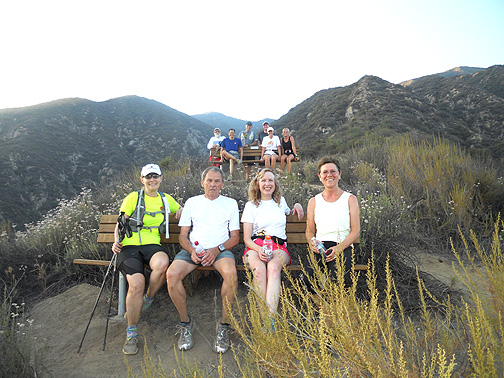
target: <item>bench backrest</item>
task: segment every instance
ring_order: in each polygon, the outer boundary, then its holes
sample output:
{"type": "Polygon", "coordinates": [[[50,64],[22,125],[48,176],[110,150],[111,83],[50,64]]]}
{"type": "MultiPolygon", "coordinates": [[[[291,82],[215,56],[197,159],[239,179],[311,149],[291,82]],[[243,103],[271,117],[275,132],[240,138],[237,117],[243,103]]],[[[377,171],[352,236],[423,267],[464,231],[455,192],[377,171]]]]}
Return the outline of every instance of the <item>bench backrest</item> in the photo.
{"type": "MultiPolygon", "coordinates": [[[[287,239],[289,244],[305,244],[306,242],[305,234],[306,224],[306,215],[300,222],[297,218],[297,216],[289,215],[287,218],[286,229],[287,239]]],[[[102,215],[98,235],[98,243],[114,243],[114,232],[117,221],[118,215],[102,215]]],[[[174,214],[170,214],[169,219],[169,228],[170,238],[167,240],[163,234],[161,240],[162,244],[178,244],[179,242],[180,227],[178,225],[178,220],[175,219],[174,214]]],[[[240,222],[240,243],[243,243],[243,224],[240,222]]],[[[354,244],[360,243],[358,239],[354,244]]]]}

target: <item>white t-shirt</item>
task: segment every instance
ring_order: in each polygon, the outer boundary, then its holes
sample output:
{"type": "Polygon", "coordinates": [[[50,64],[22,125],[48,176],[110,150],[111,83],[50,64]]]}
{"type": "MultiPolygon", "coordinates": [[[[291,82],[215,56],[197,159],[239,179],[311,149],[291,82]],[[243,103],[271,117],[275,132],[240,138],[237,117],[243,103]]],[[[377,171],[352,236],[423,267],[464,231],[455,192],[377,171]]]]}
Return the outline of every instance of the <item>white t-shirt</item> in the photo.
{"type": "Polygon", "coordinates": [[[253,231],[252,235],[257,235],[259,231],[264,230],[265,234],[278,237],[286,240],[286,215],[290,214],[291,210],[287,205],[284,197],[281,196],[280,205],[273,200],[261,201],[258,207],[251,201],[247,202],[243,211],[241,221],[243,223],[253,223],[253,231]]]}
{"type": "Polygon", "coordinates": [[[226,137],[222,135],[219,137],[214,137],[216,136],[211,137],[207,145],[207,148],[210,149],[214,146],[216,145],[220,145],[220,141],[221,143],[226,137]]]}
{"type": "Polygon", "coordinates": [[[266,148],[265,153],[265,155],[271,155],[275,154],[278,150],[278,146],[282,145],[281,144],[280,140],[277,135],[273,135],[273,137],[269,139],[269,136],[264,137],[261,146],[266,148]]]}
{"type": "Polygon", "coordinates": [[[223,243],[229,239],[229,231],[240,230],[238,206],[235,200],[221,195],[214,200],[207,199],[204,195],[199,195],[188,199],[183,209],[181,217],[179,221],[179,226],[192,226],[189,238],[192,244],[196,241],[206,249],[215,247],[223,243]]]}

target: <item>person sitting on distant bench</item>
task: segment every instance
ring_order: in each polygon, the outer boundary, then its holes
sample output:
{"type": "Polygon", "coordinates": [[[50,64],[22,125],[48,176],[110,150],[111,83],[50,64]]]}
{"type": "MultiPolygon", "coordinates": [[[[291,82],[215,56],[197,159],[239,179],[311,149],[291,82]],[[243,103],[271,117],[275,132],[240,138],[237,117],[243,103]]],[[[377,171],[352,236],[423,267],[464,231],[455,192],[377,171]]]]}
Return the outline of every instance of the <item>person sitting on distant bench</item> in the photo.
{"type": "Polygon", "coordinates": [[[241,164],[243,157],[243,148],[242,143],[240,139],[235,138],[235,129],[230,129],[228,133],[229,137],[224,139],[221,144],[221,156],[225,161],[229,161],[230,165],[230,173],[226,181],[231,181],[234,169],[234,163],[241,164]]]}
{"type": "Polygon", "coordinates": [[[264,162],[266,168],[271,168],[275,171],[276,165],[276,161],[280,160],[278,149],[281,145],[281,143],[278,136],[274,135],[274,129],[271,127],[267,127],[268,136],[263,139],[261,144],[262,148],[262,152],[261,161],[265,161],[264,162]]]}
{"type": "MultiPolygon", "coordinates": [[[[225,138],[225,137],[221,135],[221,131],[217,126],[214,130],[214,136],[210,138],[209,143],[208,141],[207,148],[210,150],[209,161],[215,161],[219,162],[221,161],[221,157],[215,157],[211,155],[216,154],[217,151],[219,151],[221,143],[225,138]]],[[[212,166],[216,166],[220,167],[220,163],[213,163],[212,166]]]]}
{"type": "MultiPolygon", "coordinates": [[[[252,130],[252,122],[248,121],[247,122],[245,127],[245,131],[240,132],[239,137],[242,142],[243,147],[255,146],[259,142],[255,138],[255,134],[252,130]]],[[[244,156],[244,169],[246,173],[246,179],[248,183],[250,176],[250,168],[246,161],[256,159],[252,156],[244,156]]]]}

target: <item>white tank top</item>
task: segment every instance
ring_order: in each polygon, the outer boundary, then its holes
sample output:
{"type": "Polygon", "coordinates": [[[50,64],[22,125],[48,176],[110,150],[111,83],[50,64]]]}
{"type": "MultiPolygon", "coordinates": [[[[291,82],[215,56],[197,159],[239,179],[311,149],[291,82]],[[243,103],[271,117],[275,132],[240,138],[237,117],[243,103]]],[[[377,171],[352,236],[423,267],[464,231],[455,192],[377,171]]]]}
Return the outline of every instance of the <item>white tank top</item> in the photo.
{"type": "Polygon", "coordinates": [[[321,241],[332,241],[340,244],[349,234],[351,230],[350,225],[349,198],[351,194],[348,192],[344,191],[338,200],[334,202],[326,202],[321,193],[315,196],[315,212],[316,238],[321,241]]]}

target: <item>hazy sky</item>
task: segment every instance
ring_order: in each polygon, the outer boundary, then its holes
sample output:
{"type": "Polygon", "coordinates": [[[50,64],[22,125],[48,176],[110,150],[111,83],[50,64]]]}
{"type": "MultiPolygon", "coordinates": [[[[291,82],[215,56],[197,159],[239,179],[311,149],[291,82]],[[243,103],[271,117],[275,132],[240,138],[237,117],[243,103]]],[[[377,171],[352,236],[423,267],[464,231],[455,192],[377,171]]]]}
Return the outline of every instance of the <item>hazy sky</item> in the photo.
{"type": "Polygon", "coordinates": [[[504,0],[415,0],[327,0],[286,1],[160,0],[85,0],[4,0],[0,6],[0,108],[27,106],[63,98],[76,97],[99,101],[126,95],[136,95],[156,100],[190,115],[217,111],[233,117],[255,121],[265,117],[278,118],[319,90],[352,84],[365,75],[374,75],[393,83],[447,70],[459,66],[486,67],[504,63],[504,0]]]}

